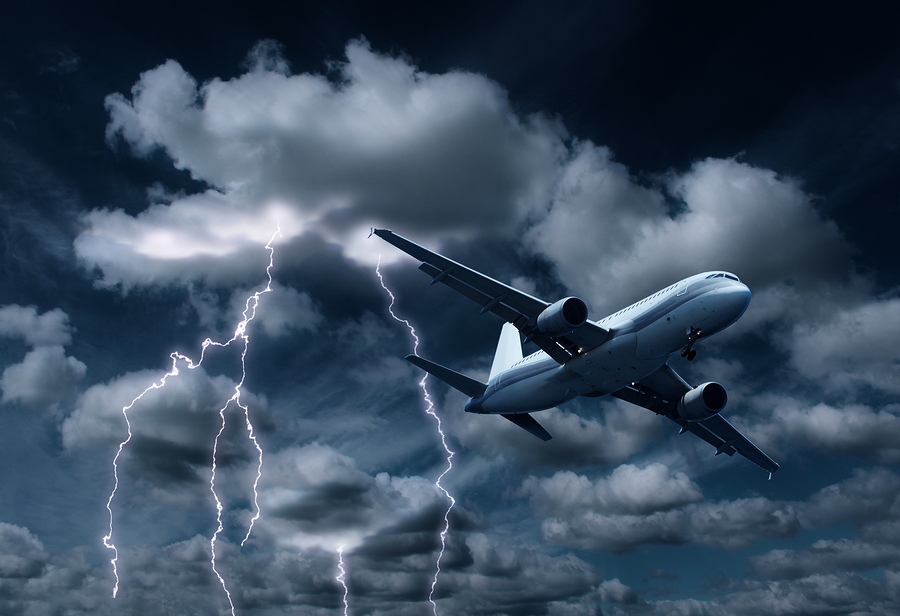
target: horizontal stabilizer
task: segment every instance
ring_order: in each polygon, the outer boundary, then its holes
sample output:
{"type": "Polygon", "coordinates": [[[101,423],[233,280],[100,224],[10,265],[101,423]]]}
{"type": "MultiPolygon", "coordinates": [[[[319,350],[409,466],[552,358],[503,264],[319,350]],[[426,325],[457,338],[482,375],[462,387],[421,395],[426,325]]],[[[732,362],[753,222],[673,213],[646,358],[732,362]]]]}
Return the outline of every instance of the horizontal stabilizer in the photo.
{"type": "Polygon", "coordinates": [[[486,384],[466,376],[413,354],[406,356],[406,360],[432,375],[461,392],[471,397],[476,398],[482,396],[487,388],[486,384]]]}
{"type": "Polygon", "coordinates": [[[552,437],[530,414],[526,413],[520,414],[502,414],[501,416],[529,432],[543,441],[549,441],[552,437]]]}

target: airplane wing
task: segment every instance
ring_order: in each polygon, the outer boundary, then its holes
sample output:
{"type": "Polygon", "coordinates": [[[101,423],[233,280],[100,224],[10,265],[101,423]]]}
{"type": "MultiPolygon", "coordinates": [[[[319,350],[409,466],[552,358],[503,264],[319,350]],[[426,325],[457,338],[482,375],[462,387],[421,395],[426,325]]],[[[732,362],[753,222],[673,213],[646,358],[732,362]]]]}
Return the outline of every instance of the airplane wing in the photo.
{"type": "Polygon", "coordinates": [[[779,465],[770,458],[745,437],[726,420],[719,415],[697,422],[688,422],[678,416],[675,405],[692,388],[667,364],[652,374],[640,381],[611,394],[615,397],[645,408],[670,418],[681,426],[681,432],[690,431],[717,449],[716,456],[723,453],[732,456],[737,452],[771,474],[778,470],[779,465]]]}
{"type": "Polygon", "coordinates": [[[535,326],[537,318],[550,304],[504,284],[421,246],[387,229],[373,229],[373,233],[422,262],[419,268],[432,277],[432,284],[441,282],[482,306],[481,313],[492,312],[511,323],[557,362],[563,364],[576,355],[592,349],[606,341],[609,336],[608,330],[592,322],[588,321],[566,336],[552,338],[536,331],[535,326]]]}

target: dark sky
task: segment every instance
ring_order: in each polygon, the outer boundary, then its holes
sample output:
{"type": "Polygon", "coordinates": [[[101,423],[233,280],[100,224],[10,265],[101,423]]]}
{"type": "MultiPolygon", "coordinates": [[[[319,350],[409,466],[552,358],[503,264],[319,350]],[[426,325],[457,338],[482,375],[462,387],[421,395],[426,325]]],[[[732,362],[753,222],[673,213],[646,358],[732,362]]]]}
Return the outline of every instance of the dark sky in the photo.
{"type": "Polygon", "coordinates": [[[484,3],[382,7],[372,3],[49,3],[11,5],[0,24],[0,610],[5,614],[342,613],[344,597],[337,562],[343,558],[349,614],[813,614],[900,611],[900,267],[896,265],[895,231],[900,224],[900,47],[896,13],[866,3],[484,3]],[[425,412],[418,371],[401,360],[414,344],[404,326],[390,315],[375,266],[397,298],[394,310],[415,325],[422,355],[477,378],[486,378],[501,323],[441,285],[430,286],[414,262],[368,233],[371,226],[388,228],[549,302],[573,293],[586,301],[597,319],[695,272],[727,269],[749,284],[754,299],[739,323],[698,346],[698,360],[670,364],[691,383],[720,381],[730,393],[726,417],[783,466],[773,479],[740,457],[717,456],[702,441],[678,434],[672,423],[613,399],[584,399],[539,414],[540,421],[555,435],[545,444],[496,417],[466,416],[463,395],[427,381],[454,456],[442,483],[456,500],[433,598],[429,601],[448,500],[434,482],[448,466],[434,419],[425,412]],[[128,411],[133,436],[117,459],[119,486],[111,505],[118,551],[119,595],[105,546],[114,457],[128,433],[122,409],[148,390],[128,411]],[[170,353],[198,362],[205,339],[226,342],[249,319],[246,361],[241,338],[225,349],[208,346],[199,367],[181,361],[161,389],[149,388],[174,367],[170,353]],[[264,457],[258,484],[260,516],[242,547],[255,510],[253,493],[258,457],[242,409],[229,399],[239,390],[264,457]],[[223,531],[216,535],[215,496],[209,491],[214,444],[223,531]],[[223,587],[209,565],[213,537],[223,587]]]}

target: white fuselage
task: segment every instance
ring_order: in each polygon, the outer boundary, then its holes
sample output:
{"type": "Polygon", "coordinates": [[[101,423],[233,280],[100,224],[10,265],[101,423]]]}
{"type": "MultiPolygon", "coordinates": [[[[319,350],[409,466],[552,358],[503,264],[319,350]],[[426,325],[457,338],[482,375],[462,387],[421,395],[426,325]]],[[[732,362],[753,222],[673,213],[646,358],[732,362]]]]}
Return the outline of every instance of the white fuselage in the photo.
{"type": "Polygon", "coordinates": [[[655,372],[687,344],[692,331],[701,330],[703,339],[734,323],[745,312],[750,300],[750,290],[734,276],[724,272],[707,272],[687,278],[600,320],[597,324],[611,331],[610,339],[594,349],[578,355],[561,365],[542,351],[531,354],[491,379],[483,395],[469,400],[465,407],[468,412],[511,414],[524,413],[551,408],[579,396],[600,396],[612,393],[655,372]]]}

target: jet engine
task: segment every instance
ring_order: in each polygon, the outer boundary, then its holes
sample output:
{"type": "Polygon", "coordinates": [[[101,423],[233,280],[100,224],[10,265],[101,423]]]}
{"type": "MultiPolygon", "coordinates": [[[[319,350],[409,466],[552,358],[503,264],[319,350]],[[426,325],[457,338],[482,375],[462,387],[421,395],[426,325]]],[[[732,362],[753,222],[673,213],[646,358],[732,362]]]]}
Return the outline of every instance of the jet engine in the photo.
{"type": "Polygon", "coordinates": [[[548,307],[537,317],[536,330],[541,333],[553,337],[559,337],[570,333],[586,322],[588,311],[584,301],[576,297],[567,297],[556,302],[548,307]]]}
{"type": "Polygon", "coordinates": [[[708,382],[692,389],[684,395],[677,404],[677,412],[682,419],[689,421],[701,421],[709,418],[717,414],[727,405],[727,393],[723,386],[714,382],[708,382]]]}

